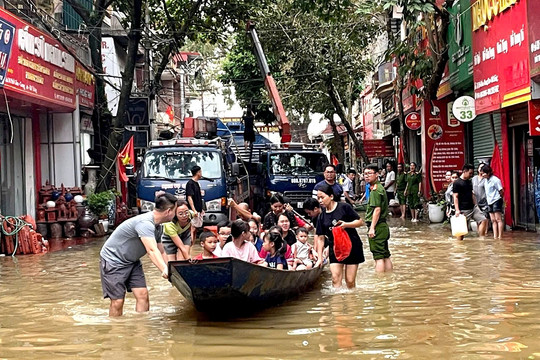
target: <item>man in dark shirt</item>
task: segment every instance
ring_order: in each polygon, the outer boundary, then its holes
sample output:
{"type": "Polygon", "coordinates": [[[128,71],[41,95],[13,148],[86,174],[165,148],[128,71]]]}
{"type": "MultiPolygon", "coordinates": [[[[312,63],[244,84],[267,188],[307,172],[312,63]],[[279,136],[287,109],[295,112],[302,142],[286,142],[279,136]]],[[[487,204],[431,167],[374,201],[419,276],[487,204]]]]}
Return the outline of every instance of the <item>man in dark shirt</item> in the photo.
{"type": "MultiPolygon", "coordinates": [[[[194,219],[198,217],[202,220],[203,212],[203,201],[200,186],[198,182],[202,177],[202,170],[200,166],[195,166],[191,169],[192,177],[187,183],[186,186],[186,195],[187,199],[190,209],[194,212],[193,217],[194,219]]],[[[196,238],[196,227],[192,225],[191,229],[191,233],[192,245],[196,238]]]]}
{"type": "MultiPolygon", "coordinates": [[[[473,192],[473,187],[471,179],[474,175],[474,166],[470,164],[465,164],[460,178],[453,183],[453,198],[455,209],[455,217],[462,215],[466,216],[467,220],[474,219],[478,225],[478,232],[481,237],[484,236],[487,225],[487,220],[486,218],[478,207],[475,196],[473,192]]],[[[457,240],[462,240],[464,236],[459,236],[457,240]]]]}
{"type": "Polygon", "coordinates": [[[345,199],[342,186],[336,181],[336,167],[330,164],[325,167],[324,173],[324,178],[326,179],[318,183],[314,187],[312,193],[312,198],[317,198],[317,192],[325,183],[331,186],[333,190],[334,194],[334,200],[337,202],[341,201],[345,201],[345,199]]]}

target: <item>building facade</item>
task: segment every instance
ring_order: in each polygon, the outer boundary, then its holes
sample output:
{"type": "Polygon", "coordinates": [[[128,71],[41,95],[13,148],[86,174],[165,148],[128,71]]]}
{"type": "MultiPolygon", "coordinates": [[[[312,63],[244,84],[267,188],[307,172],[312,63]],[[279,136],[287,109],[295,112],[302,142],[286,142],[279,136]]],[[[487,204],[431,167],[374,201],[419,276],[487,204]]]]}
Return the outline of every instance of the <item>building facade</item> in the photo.
{"type": "Polygon", "coordinates": [[[81,139],[81,133],[92,131],[88,121],[94,105],[94,78],[72,54],[76,52],[55,40],[52,36],[0,7],[0,25],[3,40],[0,46],[0,115],[2,126],[0,134],[0,210],[3,215],[35,214],[37,194],[39,188],[47,182],[59,186],[63,183],[66,187],[81,186],[81,166],[84,143],[81,139]]]}

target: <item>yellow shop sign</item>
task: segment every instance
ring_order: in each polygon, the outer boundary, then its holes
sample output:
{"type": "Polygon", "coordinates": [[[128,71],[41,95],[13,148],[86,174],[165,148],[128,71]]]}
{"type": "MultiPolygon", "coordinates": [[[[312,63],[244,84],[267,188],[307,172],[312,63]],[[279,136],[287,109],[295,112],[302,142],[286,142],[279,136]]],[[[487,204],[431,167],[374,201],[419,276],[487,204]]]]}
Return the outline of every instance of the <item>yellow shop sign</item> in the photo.
{"type": "Polygon", "coordinates": [[[511,6],[515,4],[520,0],[477,0],[472,6],[472,11],[473,31],[477,30],[495,17],[511,7],[511,6]]]}

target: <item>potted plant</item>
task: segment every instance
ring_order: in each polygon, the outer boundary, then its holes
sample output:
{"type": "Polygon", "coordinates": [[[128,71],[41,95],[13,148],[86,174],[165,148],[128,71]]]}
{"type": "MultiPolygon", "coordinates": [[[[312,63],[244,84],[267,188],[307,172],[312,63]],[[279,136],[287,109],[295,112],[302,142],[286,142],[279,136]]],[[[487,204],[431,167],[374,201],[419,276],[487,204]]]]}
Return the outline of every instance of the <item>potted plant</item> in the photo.
{"type": "Polygon", "coordinates": [[[102,192],[90,194],[87,198],[87,205],[90,211],[99,218],[104,227],[105,231],[108,231],[108,214],[111,201],[114,201],[115,195],[111,190],[107,190],[102,192]]]}
{"type": "Polygon", "coordinates": [[[428,201],[428,213],[430,222],[434,223],[438,223],[443,222],[445,215],[446,201],[443,193],[436,193],[432,192],[429,200],[428,201]]]}

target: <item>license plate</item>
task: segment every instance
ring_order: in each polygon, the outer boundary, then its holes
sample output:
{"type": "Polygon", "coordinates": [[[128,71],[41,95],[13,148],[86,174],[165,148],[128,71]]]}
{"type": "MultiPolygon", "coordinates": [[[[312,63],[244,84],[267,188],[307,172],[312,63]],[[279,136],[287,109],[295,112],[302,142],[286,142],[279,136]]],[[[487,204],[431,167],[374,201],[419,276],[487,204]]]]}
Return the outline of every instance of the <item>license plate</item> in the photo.
{"type": "Polygon", "coordinates": [[[297,208],[302,209],[303,207],[303,202],[297,202],[297,208]]]}

